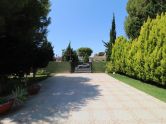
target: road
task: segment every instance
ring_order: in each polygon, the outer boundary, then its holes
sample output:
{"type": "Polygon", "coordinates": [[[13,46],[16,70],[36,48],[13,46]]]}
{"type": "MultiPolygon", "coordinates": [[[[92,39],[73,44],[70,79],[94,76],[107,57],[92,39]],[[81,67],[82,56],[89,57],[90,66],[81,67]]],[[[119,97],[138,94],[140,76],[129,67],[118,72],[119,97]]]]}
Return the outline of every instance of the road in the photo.
{"type": "Polygon", "coordinates": [[[58,74],[46,80],[41,82],[42,87],[40,93],[37,95],[30,97],[28,101],[22,106],[14,110],[10,114],[0,117],[0,123],[8,124],[50,124],[166,124],[166,103],[163,102],[138,90],[127,85],[113,78],[106,74],[102,73],[95,73],[97,74],[89,73],[82,73],[78,74],[58,74]]]}

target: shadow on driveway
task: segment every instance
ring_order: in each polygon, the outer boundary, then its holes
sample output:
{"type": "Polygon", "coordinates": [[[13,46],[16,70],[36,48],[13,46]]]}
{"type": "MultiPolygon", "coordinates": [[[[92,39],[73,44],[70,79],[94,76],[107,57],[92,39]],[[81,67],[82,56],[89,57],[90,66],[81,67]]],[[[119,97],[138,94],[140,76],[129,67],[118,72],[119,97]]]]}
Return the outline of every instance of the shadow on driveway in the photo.
{"type": "Polygon", "coordinates": [[[42,121],[50,123],[58,123],[60,119],[61,120],[66,119],[70,116],[70,112],[73,111],[78,111],[85,106],[86,106],[88,100],[96,100],[100,95],[101,97],[100,91],[98,87],[100,87],[98,85],[94,85],[90,83],[90,79],[88,78],[73,76],[62,76],[58,75],[54,77],[53,77],[41,82],[42,86],[42,88],[39,94],[30,98],[20,109],[16,109],[14,110],[9,114],[1,118],[3,123],[4,120],[9,120],[10,122],[21,123],[29,123],[38,122],[42,121]]]}

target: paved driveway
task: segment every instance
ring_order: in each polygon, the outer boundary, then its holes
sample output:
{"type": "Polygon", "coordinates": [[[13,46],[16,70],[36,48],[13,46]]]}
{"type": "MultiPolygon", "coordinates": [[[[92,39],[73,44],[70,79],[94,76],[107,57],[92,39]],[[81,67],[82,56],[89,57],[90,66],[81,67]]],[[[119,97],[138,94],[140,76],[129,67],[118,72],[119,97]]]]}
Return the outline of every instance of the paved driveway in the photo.
{"type": "Polygon", "coordinates": [[[30,98],[21,108],[13,110],[11,114],[1,117],[0,123],[18,123],[22,124],[26,123],[53,124],[166,124],[166,103],[160,101],[146,94],[118,81],[111,77],[106,74],[57,74],[57,75],[46,80],[41,82],[42,86],[41,92],[37,95],[30,98]]]}

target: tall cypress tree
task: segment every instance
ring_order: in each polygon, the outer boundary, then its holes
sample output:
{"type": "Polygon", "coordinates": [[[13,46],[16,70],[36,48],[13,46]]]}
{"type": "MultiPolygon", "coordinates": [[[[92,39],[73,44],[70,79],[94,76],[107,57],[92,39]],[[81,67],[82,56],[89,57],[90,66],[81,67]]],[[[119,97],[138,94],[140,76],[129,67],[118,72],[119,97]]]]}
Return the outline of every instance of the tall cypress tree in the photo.
{"type": "Polygon", "coordinates": [[[110,32],[110,41],[113,45],[115,43],[116,37],[116,30],[115,17],[113,13],[112,27],[111,31],[110,32]]]}
{"type": "Polygon", "coordinates": [[[166,30],[162,27],[166,27],[166,23],[165,22],[166,18],[166,14],[161,14],[161,16],[158,15],[156,19],[151,19],[149,18],[146,23],[145,22],[141,29],[140,36],[132,41],[127,41],[127,39],[123,37],[119,37],[117,38],[115,43],[112,48],[111,60],[107,65],[107,71],[109,72],[113,72],[122,73],[138,79],[145,80],[143,81],[151,82],[165,86],[166,86],[166,30]]]}
{"type": "Polygon", "coordinates": [[[113,13],[112,27],[110,31],[110,38],[109,42],[105,42],[103,41],[105,48],[106,46],[106,51],[107,61],[110,61],[111,56],[112,46],[115,42],[116,38],[116,25],[115,20],[115,16],[113,13]]]}

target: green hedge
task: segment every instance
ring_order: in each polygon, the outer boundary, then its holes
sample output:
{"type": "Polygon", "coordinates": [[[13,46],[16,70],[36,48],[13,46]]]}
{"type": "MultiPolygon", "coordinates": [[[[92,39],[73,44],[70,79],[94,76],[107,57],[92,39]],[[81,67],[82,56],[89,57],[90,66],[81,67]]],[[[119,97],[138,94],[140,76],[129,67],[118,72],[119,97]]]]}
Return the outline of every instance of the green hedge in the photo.
{"type": "Polygon", "coordinates": [[[67,73],[71,72],[71,64],[68,62],[50,62],[46,68],[45,69],[47,72],[52,73],[67,73]]]}
{"type": "Polygon", "coordinates": [[[97,73],[104,73],[106,69],[106,62],[101,62],[103,61],[99,62],[93,62],[92,65],[92,72],[97,73]]]}
{"type": "Polygon", "coordinates": [[[113,47],[112,52],[111,60],[107,65],[107,71],[110,72],[114,72],[123,73],[130,76],[146,81],[151,81],[161,85],[166,85],[166,14],[162,14],[161,16],[157,16],[157,18],[152,20],[148,19],[147,21],[142,27],[139,38],[132,41],[127,41],[127,39],[123,37],[118,37],[113,47]]]}

